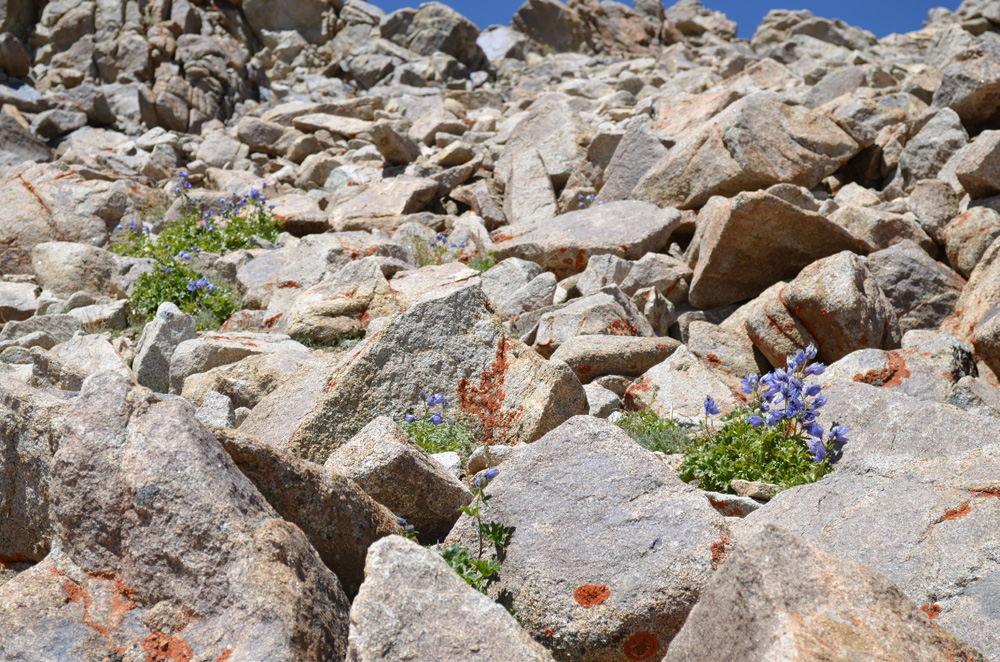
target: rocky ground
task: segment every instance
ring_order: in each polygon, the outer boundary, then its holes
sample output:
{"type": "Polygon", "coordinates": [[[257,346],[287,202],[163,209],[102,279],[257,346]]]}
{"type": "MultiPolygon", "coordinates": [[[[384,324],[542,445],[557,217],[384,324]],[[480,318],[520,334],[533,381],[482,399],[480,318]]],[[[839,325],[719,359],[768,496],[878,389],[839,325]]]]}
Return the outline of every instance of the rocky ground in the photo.
{"type": "Polygon", "coordinates": [[[363,1],[6,0],[0,11],[0,660],[127,662],[450,660],[1000,660],[1000,1],[965,0],[956,12],[935,8],[921,31],[884,37],[803,11],[772,10],[748,43],[725,16],[691,0],[678,3],[527,0],[507,26],[483,30],[439,2],[389,13],[363,1]],[[711,395],[724,414],[742,406],[741,377],[770,370],[812,343],[825,364],[823,424],[838,421],[852,432],[830,475],[773,497],[708,494],[678,479],[672,458],[643,449],[612,422],[620,410],[648,410],[689,423],[711,395]],[[260,200],[263,192],[283,226],[273,240],[256,235],[238,250],[182,256],[205,280],[190,286],[235,293],[239,309],[219,327],[166,302],[146,321],[131,306],[141,279],[159,276],[151,262],[110,249],[131,227],[155,240],[184,217],[187,197],[204,219],[220,218],[223,200],[260,200]],[[435,552],[400,535],[412,524],[425,542],[476,544],[476,528],[460,510],[472,500],[475,476],[499,461],[487,512],[514,530],[487,596],[474,590],[435,552]],[[422,394],[442,394],[493,455],[427,454],[400,428],[422,394]]]}

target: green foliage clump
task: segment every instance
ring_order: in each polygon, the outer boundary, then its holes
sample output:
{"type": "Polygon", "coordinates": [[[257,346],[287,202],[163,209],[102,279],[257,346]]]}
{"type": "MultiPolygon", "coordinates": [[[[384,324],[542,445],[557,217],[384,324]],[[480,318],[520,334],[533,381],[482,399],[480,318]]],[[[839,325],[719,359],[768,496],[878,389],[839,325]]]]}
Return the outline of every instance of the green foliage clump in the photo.
{"type": "Polygon", "coordinates": [[[154,315],[159,305],[166,301],[174,302],[183,312],[194,315],[200,328],[216,328],[238,309],[238,293],[230,287],[214,282],[194,267],[192,261],[201,252],[223,255],[232,251],[252,247],[254,237],[274,242],[282,224],[274,216],[261,192],[253,190],[250,195],[223,201],[223,210],[218,216],[209,211],[202,214],[186,192],[191,186],[182,170],[180,184],[174,189],[184,200],[183,214],[178,220],[169,223],[156,235],[134,221],[116,228],[110,250],[121,255],[148,259],[153,268],[139,277],[130,298],[131,315],[138,323],[154,315]]]}
{"type": "Polygon", "coordinates": [[[729,485],[733,479],[771,483],[786,488],[816,481],[831,470],[829,456],[817,463],[807,447],[805,435],[795,431],[789,423],[772,427],[764,425],[754,427],[749,421],[752,411],[742,408],[723,418],[721,427],[716,431],[707,432],[696,438],[687,450],[679,470],[679,477],[686,482],[696,480],[700,489],[728,493],[736,493],[729,485]]]}
{"type": "Polygon", "coordinates": [[[621,428],[634,440],[640,445],[649,450],[669,454],[684,453],[691,444],[691,434],[682,428],[673,419],[660,417],[655,412],[644,410],[624,414],[615,424],[621,428]]]}
{"type": "Polygon", "coordinates": [[[479,255],[469,260],[467,264],[471,268],[483,274],[497,264],[496,258],[493,252],[491,251],[484,255],[479,255]]]}
{"type": "Polygon", "coordinates": [[[409,422],[404,421],[400,424],[402,428],[416,444],[430,454],[446,452],[456,452],[461,456],[464,463],[475,449],[475,445],[467,428],[462,423],[455,421],[435,424],[426,419],[409,422]]]}
{"type": "Polygon", "coordinates": [[[759,378],[756,374],[747,375],[742,382],[742,391],[747,397],[747,406],[722,417],[720,429],[716,430],[716,421],[711,418],[721,412],[711,396],[705,398],[703,432],[685,452],[679,473],[682,480],[696,482],[702,489],[733,493],[730,482],[735,479],[766,482],[785,488],[816,481],[832,470],[832,456],[848,441],[847,428],[834,421],[827,432],[819,421],[820,411],[827,402],[820,385],[806,382],[809,377],[822,375],[826,368],[822,363],[811,363],[817,355],[817,349],[812,345],[787,358],[787,368],[777,369],[759,378]]]}

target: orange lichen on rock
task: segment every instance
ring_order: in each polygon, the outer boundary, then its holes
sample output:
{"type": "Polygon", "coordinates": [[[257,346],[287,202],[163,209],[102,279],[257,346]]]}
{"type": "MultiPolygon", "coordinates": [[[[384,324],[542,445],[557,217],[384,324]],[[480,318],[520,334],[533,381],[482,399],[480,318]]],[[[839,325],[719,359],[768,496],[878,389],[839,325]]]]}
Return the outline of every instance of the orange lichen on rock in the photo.
{"type": "Polygon", "coordinates": [[[946,511],[944,517],[945,520],[955,520],[963,517],[967,515],[971,512],[971,508],[969,502],[964,502],[956,509],[951,509],[946,511]]]}
{"type": "Polygon", "coordinates": [[[479,421],[483,444],[492,445],[506,440],[511,427],[518,416],[518,412],[502,413],[502,405],[506,395],[503,388],[509,364],[510,341],[504,336],[498,341],[495,359],[490,369],[482,373],[478,386],[472,386],[467,378],[462,378],[459,383],[457,389],[460,410],[479,421]]]}
{"type": "Polygon", "coordinates": [[[591,584],[583,584],[576,588],[573,595],[574,599],[583,607],[588,609],[592,607],[600,604],[607,600],[610,595],[610,589],[607,585],[591,584]]]}
{"type": "Polygon", "coordinates": [[[654,635],[648,632],[639,632],[627,640],[623,648],[623,652],[628,659],[635,661],[640,661],[649,659],[656,655],[658,651],[658,640],[654,635]]]}
{"type": "Polygon", "coordinates": [[[141,645],[146,654],[145,662],[190,662],[194,656],[192,649],[183,639],[175,636],[169,636],[157,630],[148,635],[141,645]]]}
{"type": "Polygon", "coordinates": [[[932,619],[937,618],[941,613],[941,606],[935,602],[931,604],[924,604],[919,608],[932,619]]]}
{"type": "Polygon", "coordinates": [[[607,329],[610,335],[619,336],[637,336],[637,328],[629,322],[621,319],[616,319],[607,325],[607,329]]]}
{"type": "Polygon", "coordinates": [[[722,534],[719,541],[711,544],[710,548],[712,560],[712,569],[715,570],[727,557],[731,550],[732,539],[722,534]]]}
{"type": "Polygon", "coordinates": [[[910,376],[911,372],[907,369],[905,361],[897,352],[891,351],[887,353],[888,367],[880,370],[870,370],[865,373],[860,373],[856,374],[852,377],[852,381],[865,383],[871,385],[878,386],[891,387],[900,385],[902,381],[910,376]]]}

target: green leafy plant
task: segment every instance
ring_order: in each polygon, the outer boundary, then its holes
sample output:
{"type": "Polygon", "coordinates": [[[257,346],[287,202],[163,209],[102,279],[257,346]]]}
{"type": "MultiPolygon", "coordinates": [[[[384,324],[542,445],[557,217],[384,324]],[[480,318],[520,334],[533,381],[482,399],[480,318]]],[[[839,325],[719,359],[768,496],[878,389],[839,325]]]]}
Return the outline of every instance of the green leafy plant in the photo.
{"type": "Polygon", "coordinates": [[[485,492],[486,485],[499,474],[499,470],[494,467],[484,472],[475,479],[472,490],[473,500],[461,509],[463,513],[475,520],[478,536],[478,553],[474,553],[470,550],[456,543],[444,548],[440,552],[451,567],[473,587],[485,594],[487,583],[502,569],[502,561],[506,547],[510,540],[512,529],[497,521],[483,522],[483,511],[492,497],[485,492]],[[483,558],[487,543],[492,544],[495,552],[495,558],[483,558]]]}
{"type": "Polygon", "coordinates": [[[115,228],[111,250],[121,255],[146,259],[154,266],[150,271],[140,276],[130,298],[131,315],[139,321],[150,318],[163,301],[172,301],[182,310],[195,316],[200,328],[216,327],[227,319],[238,307],[238,295],[232,288],[213,282],[193,266],[192,260],[201,252],[223,255],[229,252],[254,246],[254,236],[269,241],[275,240],[280,230],[280,221],[276,220],[263,192],[253,189],[249,195],[220,200],[223,210],[218,216],[211,211],[201,213],[187,192],[192,186],[185,171],[180,171],[180,183],[173,190],[183,199],[183,212],[180,219],[167,224],[159,234],[154,235],[149,228],[133,221],[115,228]]]}
{"type": "Polygon", "coordinates": [[[702,489],[733,493],[730,482],[735,479],[772,483],[785,488],[816,481],[832,469],[831,457],[847,440],[848,429],[834,422],[825,441],[823,428],[817,420],[826,400],[819,385],[805,383],[806,377],[823,374],[825,367],[820,363],[809,365],[817,350],[812,345],[787,359],[787,369],[778,369],[758,379],[757,375],[749,375],[743,381],[743,392],[750,397],[748,406],[721,417],[719,429],[713,417],[720,411],[711,396],[704,401],[705,420],[702,433],[685,452],[678,474],[683,480],[696,482],[702,489]]]}
{"type": "Polygon", "coordinates": [[[407,414],[400,426],[416,444],[431,454],[446,452],[457,452],[465,463],[475,448],[475,444],[469,431],[464,424],[446,415],[450,402],[442,393],[434,394],[428,398],[422,391],[421,396],[422,403],[414,413],[407,414]]]}
{"type": "Polygon", "coordinates": [[[491,251],[484,255],[479,255],[469,260],[467,263],[469,267],[483,274],[497,264],[497,261],[493,252],[491,251]]]}
{"type": "Polygon", "coordinates": [[[684,453],[691,444],[691,433],[681,428],[674,419],[660,417],[654,412],[645,410],[626,413],[617,420],[616,425],[623,429],[628,435],[640,445],[649,450],[669,454],[684,453]]]}

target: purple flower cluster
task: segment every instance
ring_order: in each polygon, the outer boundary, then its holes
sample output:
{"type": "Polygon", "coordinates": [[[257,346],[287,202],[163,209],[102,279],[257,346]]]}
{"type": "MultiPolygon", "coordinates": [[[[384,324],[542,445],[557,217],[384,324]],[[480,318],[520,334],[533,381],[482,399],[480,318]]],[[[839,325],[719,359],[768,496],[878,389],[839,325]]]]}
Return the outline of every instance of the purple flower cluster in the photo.
{"type": "Polygon", "coordinates": [[[187,290],[190,292],[195,292],[204,289],[209,293],[214,293],[216,290],[216,286],[208,281],[204,276],[196,280],[189,281],[187,285],[187,290]]]}
{"type": "Polygon", "coordinates": [[[178,185],[173,189],[175,194],[181,194],[183,191],[186,195],[186,191],[192,188],[192,185],[189,180],[189,172],[182,170],[178,172],[179,180],[178,185]]]}
{"type": "Polygon", "coordinates": [[[806,377],[822,375],[826,367],[821,363],[810,363],[817,355],[817,349],[811,344],[805,349],[787,358],[787,367],[776,369],[759,378],[756,374],[748,375],[742,382],[742,392],[751,397],[749,422],[753,427],[786,425],[791,433],[803,433],[811,437],[808,447],[816,462],[821,462],[834,447],[847,442],[847,428],[836,424],[832,425],[825,443],[823,426],[816,421],[827,401],[818,384],[806,384],[806,377]]]}
{"type": "MultiPolygon", "coordinates": [[[[420,392],[420,399],[426,404],[425,415],[425,419],[436,425],[441,425],[447,422],[451,424],[452,420],[446,418],[444,414],[444,408],[450,404],[450,400],[445,397],[443,393],[437,393],[432,395],[428,398],[425,392],[420,392]],[[435,407],[439,407],[438,411],[431,411],[435,407]]],[[[418,417],[412,414],[407,414],[404,420],[408,423],[414,423],[418,421],[418,417]]]]}

